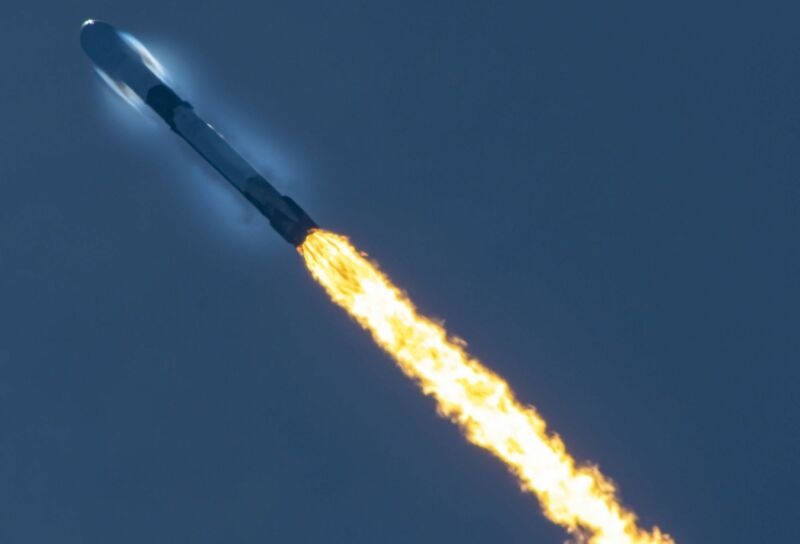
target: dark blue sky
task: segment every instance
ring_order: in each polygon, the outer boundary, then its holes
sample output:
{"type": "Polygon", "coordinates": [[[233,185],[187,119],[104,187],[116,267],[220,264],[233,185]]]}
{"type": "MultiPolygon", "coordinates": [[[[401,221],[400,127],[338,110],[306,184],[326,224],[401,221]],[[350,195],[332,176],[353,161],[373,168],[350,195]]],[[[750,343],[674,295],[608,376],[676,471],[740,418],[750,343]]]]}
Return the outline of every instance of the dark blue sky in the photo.
{"type": "Polygon", "coordinates": [[[426,313],[446,320],[449,330],[469,341],[473,353],[509,380],[521,398],[537,406],[578,459],[597,461],[646,525],[658,524],[682,542],[791,542],[797,531],[800,442],[798,307],[800,203],[800,4],[786,1],[736,6],[729,2],[434,2],[138,2],[42,1],[5,6],[0,23],[0,158],[0,543],[350,542],[558,543],[565,539],[497,461],[465,442],[357,327],[310,281],[298,256],[169,131],[126,106],[99,83],[78,45],[79,24],[88,17],[105,19],[135,34],[163,60],[185,98],[317,219],[369,252],[426,313]]]}

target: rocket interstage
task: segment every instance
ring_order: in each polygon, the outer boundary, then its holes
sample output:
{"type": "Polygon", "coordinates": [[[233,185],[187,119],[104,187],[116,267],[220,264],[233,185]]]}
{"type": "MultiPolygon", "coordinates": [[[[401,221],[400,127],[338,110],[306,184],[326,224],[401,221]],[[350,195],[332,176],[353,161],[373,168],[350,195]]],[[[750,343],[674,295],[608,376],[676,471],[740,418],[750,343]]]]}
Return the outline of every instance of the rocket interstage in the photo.
{"type": "Polygon", "coordinates": [[[156,62],[131,40],[106,23],[86,21],[81,32],[81,45],[106,81],[128,99],[137,97],[159,116],[267,217],[279,234],[297,248],[313,278],[325,289],[329,297],[370,333],[377,344],[392,357],[402,371],[435,400],[440,414],[456,423],[470,442],[488,451],[501,460],[517,478],[523,490],[536,495],[547,518],[566,529],[577,542],[593,544],[675,544],[672,538],[655,527],[649,531],[640,528],[635,514],[621,504],[614,485],[595,466],[577,464],[558,435],[550,430],[539,412],[515,398],[509,384],[467,353],[463,342],[453,338],[440,323],[419,314],[413,303],[380,269],[344,237],[318,228],[295,202],[278,192],[178,95],[165,83],[156,62]]]}
{"type": "Polygon", "coordinates": [[[199,117],[190,103],[179,97],[166,83],[158,73],[151,59],[112,26],[104,22],[89,20],[84,23],[81,33],[81,43],[85,52],[105,79],[126,96],[135,95],[165,121],[168,126],[181,137],[255,206],[269,221],[273,228],[288,242],[295,246],[300,246],[308,234],[316,225],[306,212],[288,196],[282,195],[213,128],[199,117]]]}

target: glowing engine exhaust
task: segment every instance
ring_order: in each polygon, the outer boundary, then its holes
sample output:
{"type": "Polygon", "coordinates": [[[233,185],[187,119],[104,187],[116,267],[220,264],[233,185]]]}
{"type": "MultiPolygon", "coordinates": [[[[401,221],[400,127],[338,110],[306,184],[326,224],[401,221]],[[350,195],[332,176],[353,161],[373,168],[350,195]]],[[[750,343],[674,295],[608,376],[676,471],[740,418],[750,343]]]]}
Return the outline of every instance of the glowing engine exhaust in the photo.
{"type": "Polygon", "coordinates": [[[657,528],[648,533],[637,526],[635,515],[621,506],[615,495],[615,487],[594,466],[578,466],[558,436],[549,432],[545,422],[533,407],[522,405],[512,393],[507,383],[466,353],[461,342],[454,341],[440,325],[418,314],[413,304],[381,271],[342,236],[322,230],[313,230],[298,249],[312,275],[325,289],[332,299],[368,330],[379,345],[392,356],[404,373],[417,382],[425,393],[435,398],[440,413],[458,424],[464,431],[469,441],[488,450],[503,461],[518,478],[523,489],[537,495],[547,518],[565,528],[579,540],[597,544],[670,544],[674,541],[657,528]]]}

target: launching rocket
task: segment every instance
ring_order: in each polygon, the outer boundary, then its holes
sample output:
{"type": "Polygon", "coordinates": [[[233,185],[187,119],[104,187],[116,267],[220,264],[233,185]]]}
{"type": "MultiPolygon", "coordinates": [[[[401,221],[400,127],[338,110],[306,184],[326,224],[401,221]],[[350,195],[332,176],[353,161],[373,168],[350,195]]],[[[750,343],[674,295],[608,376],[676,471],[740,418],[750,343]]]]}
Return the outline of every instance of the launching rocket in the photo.
{"type": "Polygon", "coordinates": [[[412,301],[378,267],[343,236],[317,228],[314,222],[293,200],[280,194],[180,97],[166,83],[156,62],[136,41],[105,23],[90,20],[83,24],[81,45],[105,80],[126,97],[144,102],[260,211],[283,238],[297,247],[313,277],[339,306],[344,308],[424,391],[435,399],[439,413],[461,426],[468,440],[499,457],[519,480],[522,489],[538,496],[546,516],[568,530],[579,542],[627,544],[675,544],[674,540],[656,527],[649,532],[638,527],[636,515],[620,503],[614,486],[594,465],[581,465],[568,453],[562,440],[532,406],[516,399],[509,384],[466,352],[464,343],[453,338],[438,321],[420,315],[412,301]]]}
{"type": "Polygon", "coordinates": [[[89,19],[83,25],[80,38],[83,49],[98,70],[117,88],[136,95],[255,206],[269,221],[272,226],[287,242],[299,247],[316,224],[301,207],[290,198],[281,194],[214,129],[197,115],[190,103],[182,99],[166,84],[152,63],[131,41],[109,24],[89,19]]]}

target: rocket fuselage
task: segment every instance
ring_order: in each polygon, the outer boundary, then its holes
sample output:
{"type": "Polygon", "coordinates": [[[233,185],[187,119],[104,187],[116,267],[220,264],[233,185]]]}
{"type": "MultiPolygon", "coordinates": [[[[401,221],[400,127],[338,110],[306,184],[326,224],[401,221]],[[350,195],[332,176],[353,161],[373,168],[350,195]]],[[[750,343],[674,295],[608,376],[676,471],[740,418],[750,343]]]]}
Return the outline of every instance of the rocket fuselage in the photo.
{"type": "Polygon", "coordinates": [[[81,46],[97,68],[102,72],[116,85],[130,89],[255,206],[270,222],[273,227],[285,240],[296,246],[301,245],[308,234],[316,225],[306,212],[289,197],[281,195],[270,183],[230,146],[220,134],[198,116],[191,105],[176,94],[154,71],[145,58],[112,26],[102,22],[89,20],[81,28],[81,46]]]}

